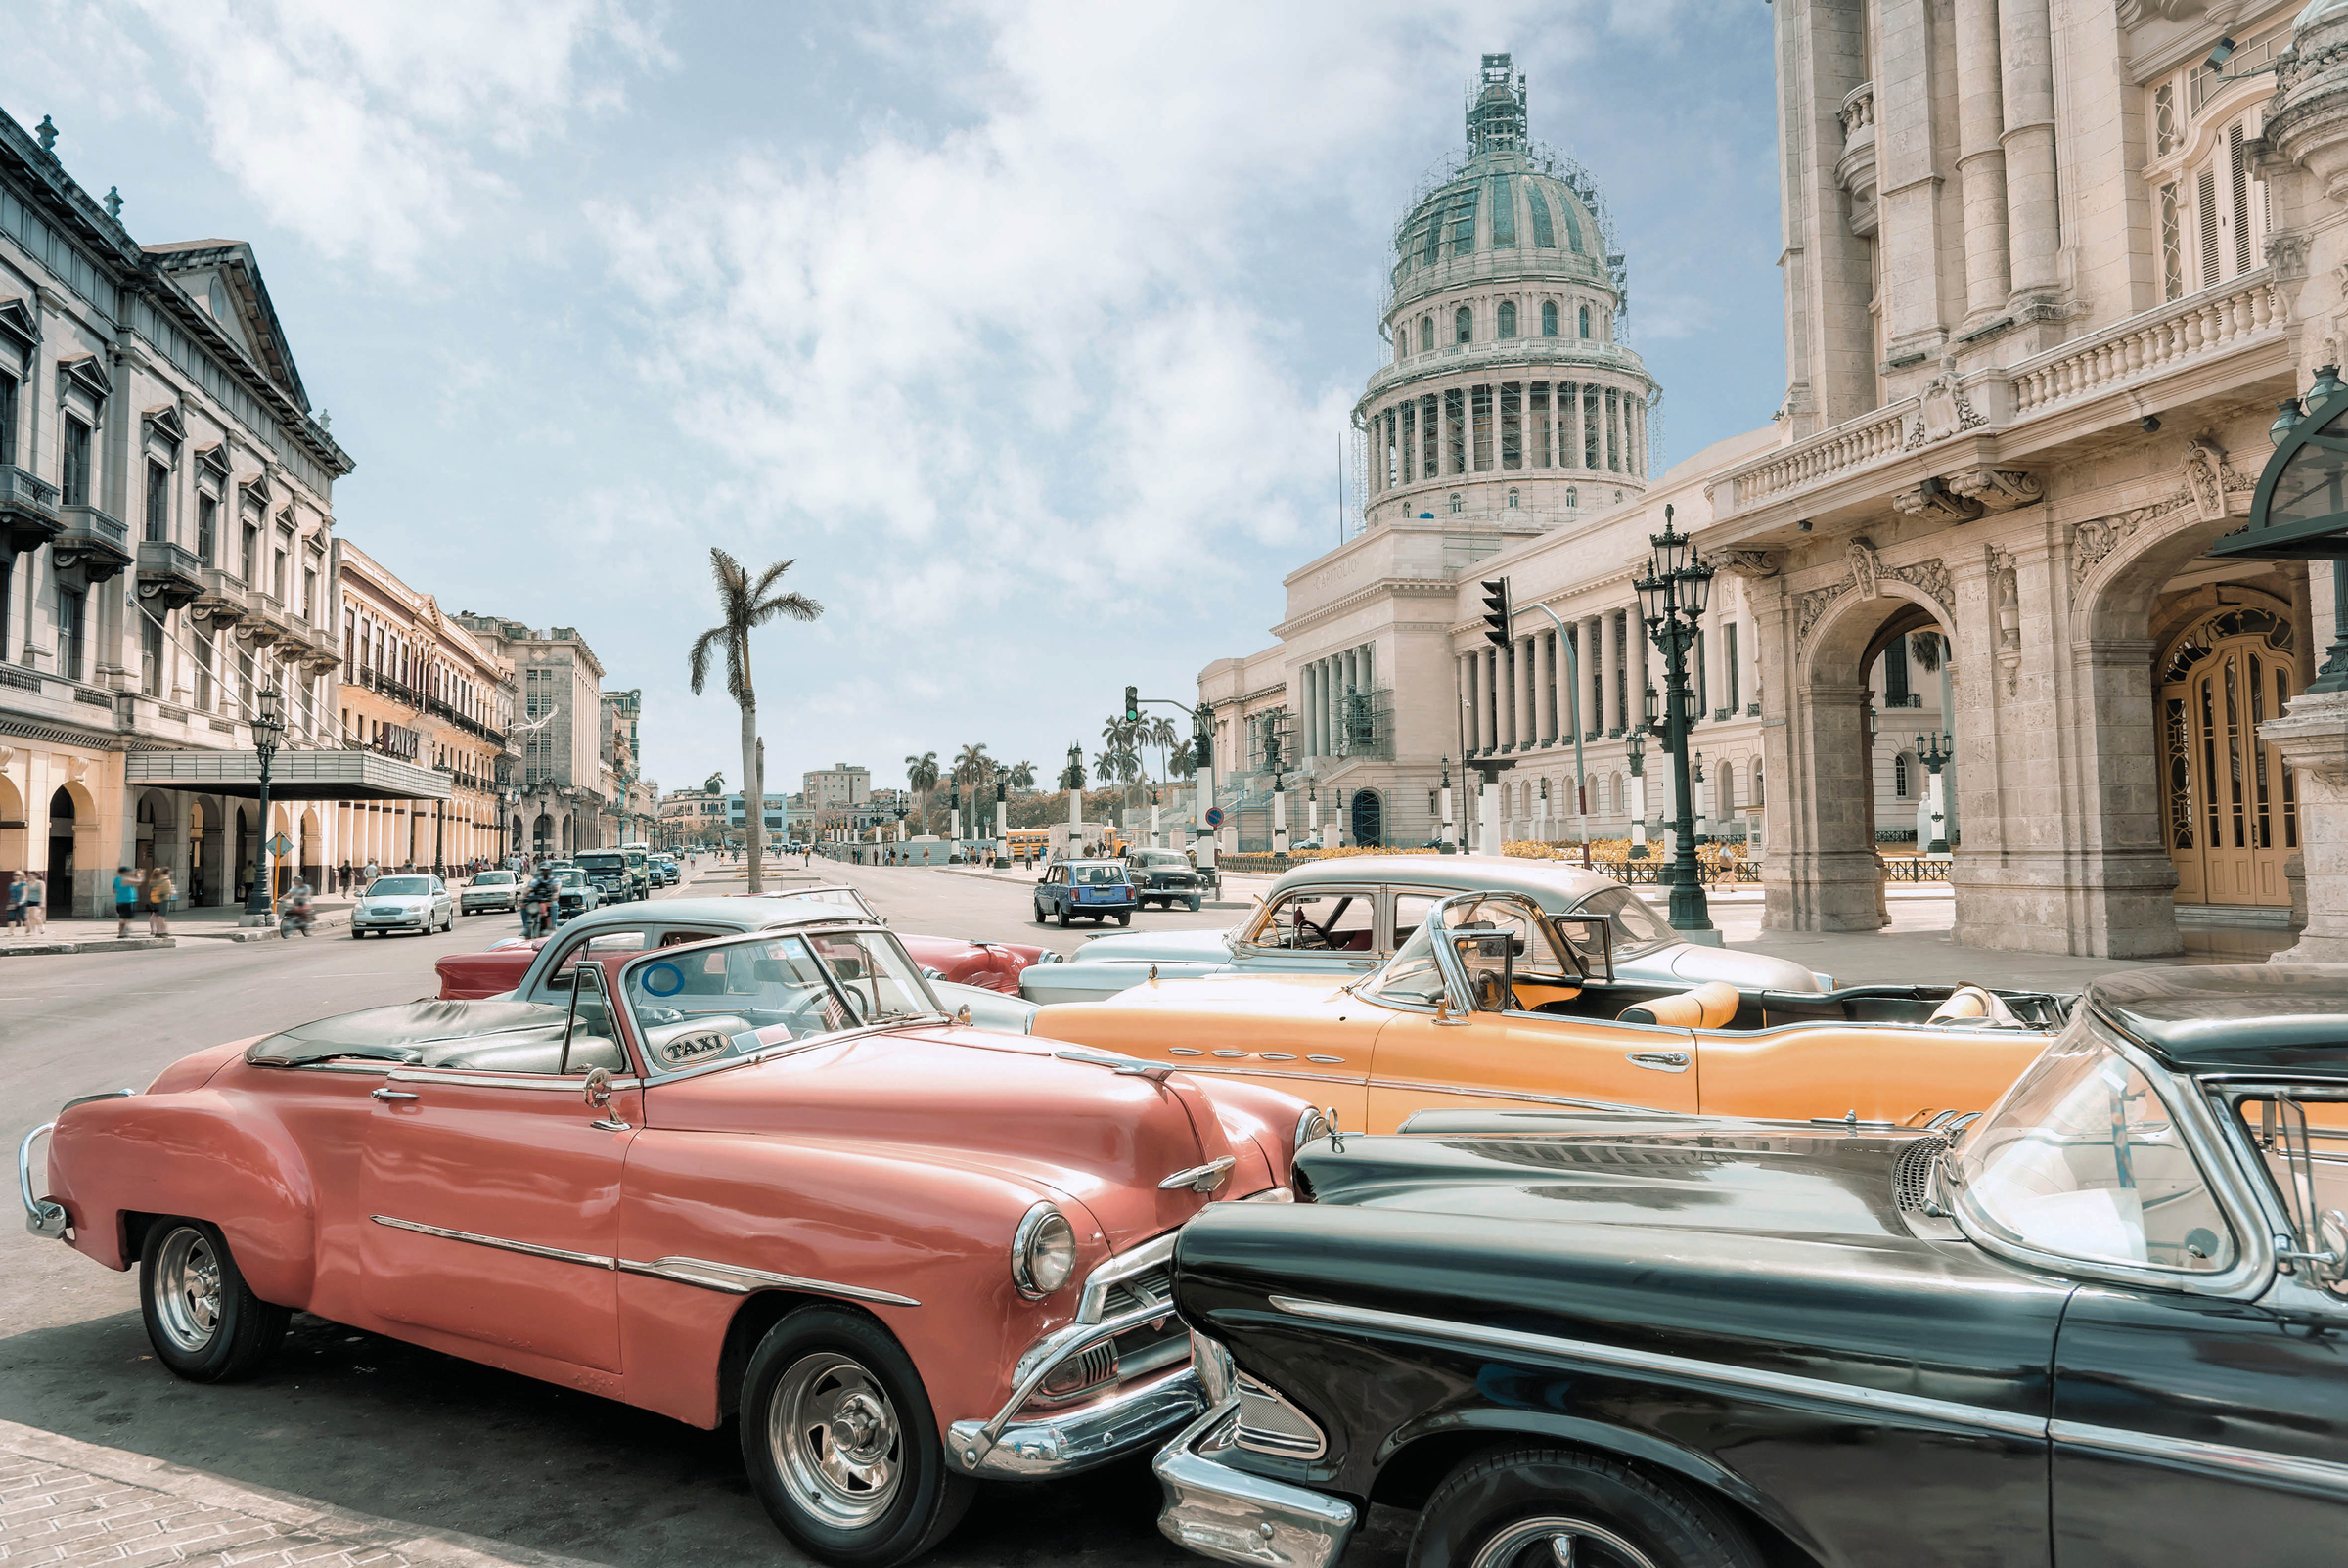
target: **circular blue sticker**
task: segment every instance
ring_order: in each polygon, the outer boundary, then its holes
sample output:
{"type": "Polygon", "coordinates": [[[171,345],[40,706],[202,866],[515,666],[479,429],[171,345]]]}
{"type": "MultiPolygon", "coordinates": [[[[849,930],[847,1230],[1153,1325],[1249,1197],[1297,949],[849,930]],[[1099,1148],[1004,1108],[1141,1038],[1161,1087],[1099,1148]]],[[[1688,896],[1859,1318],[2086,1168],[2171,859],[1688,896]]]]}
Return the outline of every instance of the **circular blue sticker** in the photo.
{"type": "Polygon", "coordinates": [[[653,996],[664,998],[678,994],[684,988],[685,977],[681,968],[672,963],[663,962],[650,966],[640,973],[638,983],[645,992],[653,996]]]}

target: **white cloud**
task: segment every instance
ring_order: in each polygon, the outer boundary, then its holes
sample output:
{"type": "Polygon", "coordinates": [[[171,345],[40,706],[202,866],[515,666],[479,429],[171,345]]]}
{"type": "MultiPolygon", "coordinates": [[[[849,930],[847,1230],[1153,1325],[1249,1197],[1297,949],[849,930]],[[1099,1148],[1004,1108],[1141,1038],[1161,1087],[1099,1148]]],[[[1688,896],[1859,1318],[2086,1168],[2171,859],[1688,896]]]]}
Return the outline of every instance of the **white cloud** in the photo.
{"type": "Polygon", "coordinates": [[[337,260],[359,259],[393,276],[412,274],[432,243],[454,234],[473,210],[507,190],[488,159],[523,156],[575,114],[609,109],[618,100],[613,62],[645,63],[660,58],[652,30],[614,0],[399,0],[396,4],[293,0],[121,0],[116,13],[141,17],[176,68],[170,96],[203,127],[212,156],[268,217],[337,260]]]}

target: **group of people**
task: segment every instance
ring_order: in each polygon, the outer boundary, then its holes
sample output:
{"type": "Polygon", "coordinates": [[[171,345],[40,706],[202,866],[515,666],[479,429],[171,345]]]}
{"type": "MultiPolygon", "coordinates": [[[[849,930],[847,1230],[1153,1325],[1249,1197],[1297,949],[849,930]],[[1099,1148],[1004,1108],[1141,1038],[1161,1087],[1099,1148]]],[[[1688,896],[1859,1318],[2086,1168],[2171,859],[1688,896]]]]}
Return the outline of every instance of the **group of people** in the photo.
{"type": "Polygon", "coordinates": [[[7,873],[5,920],[7,933],[10,937],[38,934],[45,929],[45,913],[47,900],[44,876],[39,873],[27,870],[7,873]]]}
{"type": "Polygon", "coordinates": [[[117,919],[117,938],[128,938],[131,918],[144,910],[148,917],[148,935],[168,936],[167,913],[178,892],[167,867],[156,865],[139,874],[129,866],[120,866],[112,885],[117,919]]]}

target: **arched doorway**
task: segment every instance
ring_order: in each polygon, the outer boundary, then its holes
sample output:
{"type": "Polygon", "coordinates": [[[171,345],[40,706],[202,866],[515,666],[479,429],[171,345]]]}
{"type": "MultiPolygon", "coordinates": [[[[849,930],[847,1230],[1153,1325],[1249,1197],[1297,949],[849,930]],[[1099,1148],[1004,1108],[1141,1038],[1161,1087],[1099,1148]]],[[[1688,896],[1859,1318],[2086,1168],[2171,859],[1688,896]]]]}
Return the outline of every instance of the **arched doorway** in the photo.
{"type": "Polygon", "coordinates": [[[2239,605],[2204,616],[2171,642],[2156,670],[2166,831],[2171,858],[2179,873],[2178,901],[2223,905],[2287,905],[2284,861],[2299,848],[2296,786],[2277,748],[2257,739],[2257,725],[2280,714],[2296,690],[2296,647],[2289,616],[2259,605],[2239,605]]]}
{"type": "Polygon", "coordinates": [[[323,829],[321,820],[314,807],[305,807],[299,820],[297,845],[294,857],[303,880],[315,888],[323,886],[323,829]]]}
{"type": "Polygon", "coordinates": [[[543,860],[549,853],[554,841],[554,824],[551,815],[543,812],[536,818],[532,834],[533,854],[543,860]]]}
{"type": "Polygon", "coordinates": [[[24,801],[11,781],[0,774],[0,872],[31,868],[26,841],[27,821],[24,801]]]}
{"type": "Polygon", "coordinates": [[[70,900],[73,888],[76,808],[71,790],[60,786],[54,793],[49,804],[49,837],[46,867],[48,897],[51,907],[70,900]]]}
{"type": "Polygon", "coordinates": [[[206,830],[211,825],[203,800],[191,801],[189,812],[189,857],[186,898],[187,905],[190,909],[207,906],[213,889],[206,883],[209,858],[206,853],[206,830]]]}
{"type": "Polygon", "coordinates": [[[1350,835],[1356,845],[1381,848],[1384,844],[1384,829],[1382,800],[1377,791],[1365,788],[1355,789],[1350,805],[1350,835]]]}

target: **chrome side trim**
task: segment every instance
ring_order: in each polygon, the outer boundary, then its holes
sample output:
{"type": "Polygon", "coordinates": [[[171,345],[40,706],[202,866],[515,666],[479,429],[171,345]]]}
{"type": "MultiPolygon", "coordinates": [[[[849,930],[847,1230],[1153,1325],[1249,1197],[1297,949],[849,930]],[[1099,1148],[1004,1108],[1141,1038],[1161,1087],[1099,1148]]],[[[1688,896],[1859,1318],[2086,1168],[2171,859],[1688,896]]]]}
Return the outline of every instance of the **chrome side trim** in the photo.
{"type": "Polygon", "coordinates": [[[1074,1320],[1078,1324],[1099,1322],[1105,1311],[1106,1296],[1110,1286],[1152,1271],[1167,1264],[1173,1255],[1179,1232],[1169,1232],[1102,1263],[1087,1277],[1074,1320]]]}
{"type": "MultiPolygon", "coordinates": [[[[1483,1098],[1492,1098],[1586,1110],[1638,1113],[1650,1115],[1675,1113],[1660,1111],[1655,1107],[1483,1087],[1468,1088],[1460,1085],[1412,1080],[1379,1080],[1377,1086],[1381,1088],[1483,1098]]],[[[1398,1131],[1409,1131],[1407,1121],[1398,1131]]]]}
{"type": "Polygon", "coordinates": [[[370,1216],[374,1223],[389,1228],[480,1246],[605,1270],[616,1269],[617,1262],[614,1258],[550,1247],[521,1241],[464,1232],[378,1214],[370,1216]]]}
{"type": "MultiPolygon", "coordinates": [[[[581,1092],[585,1078],[560,1077],[522,1074],[495,1074],[455,1072],[411,1066],[393,1066],[387,1074],[389,1081],[461,1087],[507,1088],[541,1093],[557,1093],[575,1096],[581,1092]]],[[[634,1077],[610,1077],[608,1084],[609,1089],[618,1091],[642,1088],[642,1080],[634,1077]]]]}
{"type": "Polygon", "coordinates": [[[618,1258],[615,1263],[620,1272],[665,1279],[730,1294],[745,1294],[768,1288],[793,1289],[895,1306],[920,1307],[920,1300],[882,1290],[780,1274],[682,1256],[669,1256],[646,1262],[618,1258]]]}
{"type": "Polygon", "coordinates": [[[2279,1488],[2316,1492],[2334,1498],[2348,1497],[2348,1465],[2193,1440],[2157,1436],[2091,1424],[2056,1420],[2051,1423],[2051,1437],[2057,1442],[2173,1468],[2201,1473],[2215,1473],[2279,1488]]]}
{"type": "Polygon", "coordinates": [[[1520,1353],[1651,1375],[1713,1389],[1758,1392],[1843,1407],[1877,1417],[1894,1416],[2032,1440],[2046,1440],[2050,1424],[2047,1418],[2019,1415],[1987,1408],[1803,1376],[1515,1330],[1274,1295],[1271,1305],[1291,1315],[1357,1327],[1403,1333],[1478,1349],[1520,1353]]]}
{"type": "Polygon", "coordinates": [[[1186,1366],[1079,1408],[1060,1410],[1007,1426],[989,1448],[977,1447],[982,1424],[972,1419],[957,1420],[949,1426],[946,1456],[949,1466],[963,1473],[989,1479],[1036,1478],[1076,1473],[1159,1444],[1195,1416],[1207,1403],[1190,1366],[1186,1366]]]}

